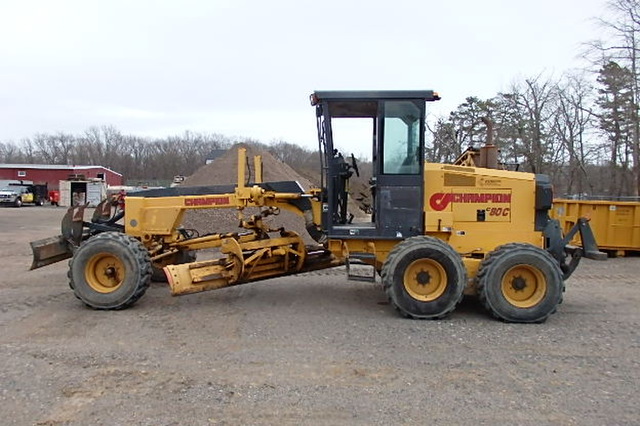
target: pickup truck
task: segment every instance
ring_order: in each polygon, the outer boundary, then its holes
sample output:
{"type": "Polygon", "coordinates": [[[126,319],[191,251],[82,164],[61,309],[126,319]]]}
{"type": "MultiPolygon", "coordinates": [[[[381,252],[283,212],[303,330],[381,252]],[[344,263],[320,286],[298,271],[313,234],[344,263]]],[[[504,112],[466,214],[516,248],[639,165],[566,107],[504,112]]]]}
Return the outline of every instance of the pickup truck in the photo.
{"type": "Polygon", "coordinates": [[[41,207],[47,199],[46,185],[42,185],[22,184],[24,185],[11,184],[0,189],[0,204],[5,205],[11,205],[17,207],[21,207],[24,203],[34,204],[41,207]]]}

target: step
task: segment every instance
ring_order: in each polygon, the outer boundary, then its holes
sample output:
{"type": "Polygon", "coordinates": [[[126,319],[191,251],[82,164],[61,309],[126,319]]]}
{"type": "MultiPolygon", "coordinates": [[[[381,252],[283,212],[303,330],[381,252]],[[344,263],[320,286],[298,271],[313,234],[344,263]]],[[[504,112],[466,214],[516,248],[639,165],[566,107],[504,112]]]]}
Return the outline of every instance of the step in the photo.
{"type": "Polygon", "coordinates": [[[376,259],[375,254],[362,252],[351,252],[347,258],[345,263],[347,275],[347,279],[352,281],[375,282],[376,280],[377,273],[374,265],[366,262],[366,260],[373,261],[376,259]],[[353,268],[356,264],[357,268],[353,268]]]}

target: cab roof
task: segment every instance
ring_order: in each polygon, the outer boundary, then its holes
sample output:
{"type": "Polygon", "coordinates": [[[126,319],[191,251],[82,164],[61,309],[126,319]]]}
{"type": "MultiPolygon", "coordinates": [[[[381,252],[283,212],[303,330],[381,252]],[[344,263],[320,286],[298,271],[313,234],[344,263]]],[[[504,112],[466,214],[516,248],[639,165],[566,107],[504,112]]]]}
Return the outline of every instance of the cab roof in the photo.
{"type": "Polygon", "coordinates": [[[350,100],[402,99],[422,99],[426,101],[436,101],[440,99],[438,93],[432,90],[372,90],[354,91],[350,90],[348,91],[314,91],[310,96],[312,104],[314,105],[321,101],[330,101],[335,100],[339,101],[350,100]]]}

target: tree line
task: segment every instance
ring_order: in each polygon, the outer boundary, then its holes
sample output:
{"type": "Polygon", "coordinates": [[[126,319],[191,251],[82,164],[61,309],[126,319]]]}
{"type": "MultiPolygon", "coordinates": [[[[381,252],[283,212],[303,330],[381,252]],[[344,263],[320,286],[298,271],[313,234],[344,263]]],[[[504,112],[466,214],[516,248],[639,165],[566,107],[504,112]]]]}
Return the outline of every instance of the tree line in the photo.
{"type": "MultiPolygon", "coordinates": [[[[638,196],[640,188],[640,58],[640,0],[610,0],[607,4],[607,18],[598,19],[601,37],[585,43],[584,57],[588,63],[584,70],[568,72],[557,78],[539,75],[514,81],[507,91],[486,99],[470,96],[446,117],[430,118],[428,125],[428,142],[425,156],[428,161],[452,163],[465,149],[483,144],[487,137],[484,119],[489,118],[493,123],[493,139],[500,151],[500,161],[508,168],[550,175],[556,187],[556,193],[580,196],[584,194],[615,197],[638,196]]],[[[234,140],[224,135],[187,132],[181,135],[153,139],[123,134],[112,126],[90,127],[81,134],[58,133],[50,134],[37,134],[18,143],[0,141],[0,163],[28,163],[104,165],[133,180],[168,179],[177,174],[189,175],[204,164],[204,160],[213,150],[230,148],[235,142],[258,144],[312,180],[318,163],[318,153],[281,140],[266,145],[254,140],[234,140]]]]}
{"type": "Polygon", "coordinates": [[[213,150],[229,148],[233,142],[230,138],[219,134],[206,134],[187,131],[180,135],[158,138],[148,138],[124,134],[112,126],[91,127],[79,135],[62,132],[50,134],[40,134],[24,139],[20,143],[0,142],[0,161],[5,163],[99,165],[107,167],[122,174],[129,180],[147,180],[170,179],[176,175],[190,175],[199,167],[203,165],[206,158],[213,150]]]}
{"type": "Polygon", "coordinates": [[[501,153],[501,160],[506,167],[518,166],[520,170],[550,175],[559,193],[572,195],[595,194],[613,197],[638,196],[640,185],[640,123],[639,119],[640,75],[640,0],[612,0],[607,3],[608,18],[598,19],[603,38],[585,42],[584,57],[590,65],[583,70],[568,72],[556,79],[539,75],[514,82],[508,90],[489,99],[481,99],[471,96],[447,117],[438,118],[428,126],[433,140],[426,153],[427,160],[437,162],[453,162],[467,147],[476,147],[486,139],[486,127],[481,119],[488,118],[494,123],[494,141],[501,153]]]}
{"type": "Polygon", "coordinates": [[[168,180],[177,175],[190,175],[205,164],[206,159],[215,151],[229,149],[237,143],[250,144],[270,153],[280,160],[292,166],[300,173],[312,181],[317,181],[319,159],[317,151],[307,149],[285,141],[273,141],[268,144],[249,138],[231,138],[217,133],[201,133],[186,131],[182,134],[160,138],[150,138],[124,134],[113,126],[94,126],[79,134],[60,132],[48,134],[40,133],[32,137],[23,139],[20,143],[0,142],[0,162],[10,164],[100,165],[120,173],[129,181],[145,181],[168,180]]]}
{"type": "Polygon", "coordinates": [[[637,135],[637,104],[629,89],[630,71],[612,60],[599,69],[595,87],[590,84],[585,74],[566,74],[557,80],[545,79],[539,76],[514,83],[508,91],[486,100],[470,97],[446,118],[440,118],[428,125],[431,141],[426,153],[427,161],[451,163],[467,148],[480,146],[488,138],[487,128],[482,119],[489,118],[493,123],[493,141],[500,151],[500,159],[505,168],[515,168],[519,170],[550,175],[557,189],[562,193],[578,196],[582,194],[598,194],[614,197],[637,196],[640,187],[639,150],[637,135]]]}

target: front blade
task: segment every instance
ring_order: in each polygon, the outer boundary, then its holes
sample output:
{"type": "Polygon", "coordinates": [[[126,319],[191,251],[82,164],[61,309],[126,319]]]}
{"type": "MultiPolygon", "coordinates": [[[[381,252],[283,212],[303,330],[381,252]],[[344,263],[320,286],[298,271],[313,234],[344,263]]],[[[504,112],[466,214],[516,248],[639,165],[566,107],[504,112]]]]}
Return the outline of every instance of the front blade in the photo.
{"type": "Polygon", "coordinates": [[[32,270],[58,262],[72,257],[72,252],[67,241],[60,235],[36,241],[30,242],[33,254],[33,262],[30,269],[32,270]]]}

